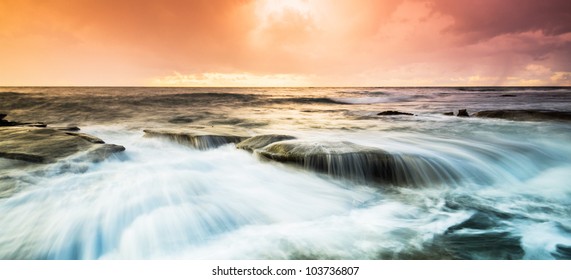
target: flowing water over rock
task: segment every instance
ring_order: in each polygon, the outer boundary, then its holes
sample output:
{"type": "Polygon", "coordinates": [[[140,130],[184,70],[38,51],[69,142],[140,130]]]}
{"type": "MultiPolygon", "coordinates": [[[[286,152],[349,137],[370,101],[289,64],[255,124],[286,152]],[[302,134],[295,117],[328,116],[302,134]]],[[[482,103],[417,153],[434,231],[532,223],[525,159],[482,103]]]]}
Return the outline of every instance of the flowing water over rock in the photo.
{"type": "Polygon", "coordinates": [[[125,151],[98,161],[86,160],[83,153],[70,153],[51,159],[45,164],[34,164],[13,158],[0,160],[0,259],[570,259],[571,243],[571,123],[557,119],[511,120],[478,117],[476,112],[496,110],[571,112],[571,88],[275,88],[269,89],[141,88],[0,88],[0,112],[6,122],[47,122],[48,128],[80,126],[82,134],[57,130],[85,145],[104,145],[87,141],[87,135],[125,147],[125,151]],[[442,115],[466,108],[470,118],[442,115]],[[380,114],[388,111],[405,112],[414,115],[380,114]]]}

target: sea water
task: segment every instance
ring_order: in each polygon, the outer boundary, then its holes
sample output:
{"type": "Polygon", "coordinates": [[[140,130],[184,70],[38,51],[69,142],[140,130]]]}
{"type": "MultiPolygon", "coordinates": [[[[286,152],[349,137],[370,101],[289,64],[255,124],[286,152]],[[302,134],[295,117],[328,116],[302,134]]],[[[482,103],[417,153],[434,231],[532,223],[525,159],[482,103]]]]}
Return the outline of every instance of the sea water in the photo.
{"type": "Polygon", "coordinates": [[[0,159],[0,259],[570,259],[571,253],[571,123],[551,121],[538,122],[446,116],[442,113],[467,109],[469,113],[496,109],[531,109],[571,111],[571,89],[567,88],[0,88],[0,113],[8,113],[7,119],[28,122],[42,121],[54,126],[77,125],[86,133],[99,137],[108,143],[123,145],[126,151],[96,163],[70,157],[48,165],[22,165],[13,160],[0,159]],[[162,139],[144,137],[143,129],[211,129],[220,127],[233,130],[241,135],[286,134],[311,142],[344,141],[384,150],[392,154],[409,154],[421,156],[450,173],[453,180],[397,186],[335,178],[293,166],[264,160],[231,144],[208,150],[199,150],[162,139]],[[377,116],[380,111],[397,110],[415,115],[377,116]]]}

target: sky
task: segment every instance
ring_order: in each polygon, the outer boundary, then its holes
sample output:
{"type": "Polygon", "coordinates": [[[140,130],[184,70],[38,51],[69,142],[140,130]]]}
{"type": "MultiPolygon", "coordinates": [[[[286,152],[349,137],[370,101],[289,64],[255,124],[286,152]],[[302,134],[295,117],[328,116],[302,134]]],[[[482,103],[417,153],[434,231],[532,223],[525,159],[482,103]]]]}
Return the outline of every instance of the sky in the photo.
{"type": "Polygon", "coordinates": [[[567,0],[342,0],[155,0],[0,0],[0,86],[571,86],[571,1],[567,0]]]}

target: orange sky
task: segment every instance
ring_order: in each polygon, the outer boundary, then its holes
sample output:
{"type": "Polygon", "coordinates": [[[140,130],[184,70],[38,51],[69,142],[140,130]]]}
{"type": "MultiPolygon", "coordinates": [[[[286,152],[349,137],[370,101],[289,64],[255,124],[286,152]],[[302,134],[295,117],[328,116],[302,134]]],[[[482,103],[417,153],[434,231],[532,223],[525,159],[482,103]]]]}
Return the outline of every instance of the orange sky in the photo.
{"type": "Polygon", "coordinates": [[[571,85],[571,0],[481,0],[477,1],[449,0],[201,0],[192,1],[176,0],[157,1],[135,0],[0,0],[0,86],[90,86],[390,86],[487,85],[571,85]]]}

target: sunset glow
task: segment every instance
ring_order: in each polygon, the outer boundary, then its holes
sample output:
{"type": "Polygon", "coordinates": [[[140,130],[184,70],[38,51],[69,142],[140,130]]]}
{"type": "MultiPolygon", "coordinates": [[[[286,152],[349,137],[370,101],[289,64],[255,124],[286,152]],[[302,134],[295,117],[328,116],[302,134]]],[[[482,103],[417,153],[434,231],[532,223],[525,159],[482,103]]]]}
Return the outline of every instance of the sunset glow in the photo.
{"type": "Polygon", "coordinates": [[[564,0],[536,1],[532,0],[480,1],[422,0],[351,1],[347,0],[290,0],[152,1],[126,1],[0,0],[0,86],[76,85],[177,86],[439,86],[444,85],[541,86],[548,85],[571,86],[571,2],[564,0]]]}

